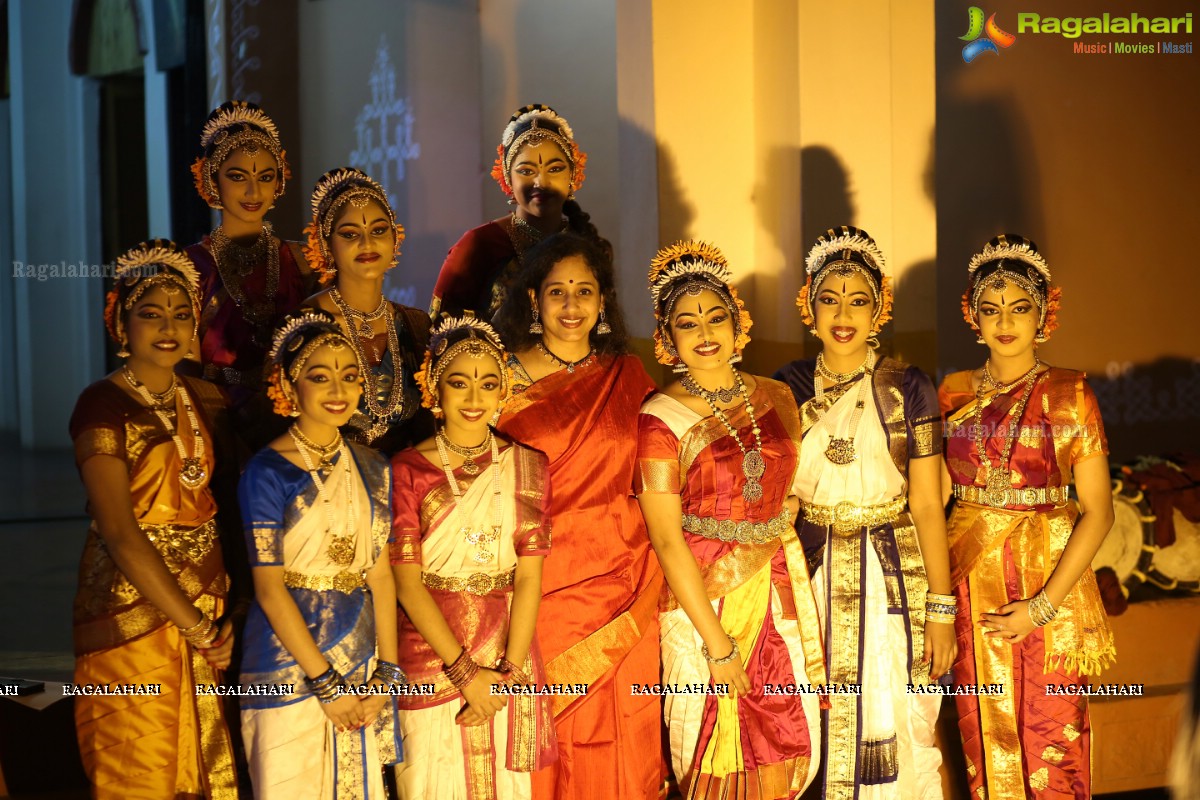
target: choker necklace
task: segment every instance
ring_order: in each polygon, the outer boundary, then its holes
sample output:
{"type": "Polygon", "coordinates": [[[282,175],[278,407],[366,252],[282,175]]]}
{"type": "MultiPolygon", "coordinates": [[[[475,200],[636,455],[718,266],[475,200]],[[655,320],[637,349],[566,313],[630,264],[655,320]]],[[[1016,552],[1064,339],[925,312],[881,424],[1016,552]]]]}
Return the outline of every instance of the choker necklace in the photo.
{"type": "Polygon", "coordinates": [[[333,457],[341,450],[342,438],[339,430],[336,434],[334,440],[328,445],[323,446],[319,445],[303,433],[298,424],[294,423],[291,428],[294,438],[298,439],[307,449],[317,454],[320,460],[319,469],[327,469],[332,467],[333,457]]]}
{"type": "MultiPolygon", "coordinates": [[[[482,447],[491,449],[492,487],[492,522],[490,530],[464,525],[459,526],[459,532],[467,543],[475,548],[470,558],[478,564],[486,564],[499,555],[491,552],[490,545],[500,539],[502,523],[501,483],[498,465],[499,449],[495,435],[489,430],[488,438],[482,447]]],[[[454,497],[456,516],[461,512],[462,490],[450,464],[447,445],[452,444],[440,430],[435,438],[442,467],[454,497]]],[[[466,464],[475,464],[471,460],[466,464]]]]}
{"type": "Polygon", "coordinates": [[[254,244],[249,248],[240,247],[227,236],[220,224],[211,232],[209,240],[210,249],[223,286],[240,311],[245,320],[255,329],[251,339],[261,347],[268,347],[271,342],[271,324],[275,315],[280,271],[279,243],[273,236],[271,223],[264,223],[254,244]],[[265,258],[267,269],[267,274],[261,297],[253,302],[248,298],[243,287],[243,282],[265,258]]]}
{"type": "Polygon", "coordinates": [[[344,301],[336,285],[330,292],[331,298],[346,318],[349,327],[354,330],[357,323],[357,336],[364,338],[373,338],[371,323],[383,318],[389,309],[387,299],[381,294],[379,303],[375,309],[369,313],[358,310],[344,301]]]}
{"type": "Polygon", "coordinates": [[[1025,386],[1020,399],[1010,407],[1007,415],[1011,417],[998,465],[994,467],[986,452],[986,440],[991,437],[985,436],[982,417],[985,386],[989,384],[996,386],[985,363],[984,378],[976,392],[976,403],[974,411],[974,425],[976,437],[976,448],[980,463],[984,469],[986,490],[993,504],[1003,506],[1006,501],[1012,483],[1011,452],[1018,435],[1021,420],[1035,384],[1041,362],[1036,357],[1034,366],[1018,380],[1002,388],[996,387],[998,393],[1008,390],[1024,382],[1025,386]]]}
{"type": "Polygon", "coordinates": [[[595,352],[594,348],[590,350],[583,358],[575,361],[568,361],[561,358],[555,354],[546,347],[543,342],[539,340],[535,345],[541,353],[558,366],[566,369],[568,373],[574,373],[576,367],[582,365],[594,356],[595,352]]]}
{"type": "Polygon", "coordinates": [[[869,349],[865,360],[859,367],[848,373],[836,373],[829,370],[824,363],[823,354],[818,354],[816,373],[814,380],[814,397],[816,406],[821,409],[820,414],[823,421],[829,409],[826,405],[823,377],[828,378],[838,384],[844,383],[858,375],[863,375],[858,388],[854,409],[851,415],[849,430],[846,438],[835,437],[830,430],[830,441],[824,453],[828,461],[839,466],[845,466],[855,461],[857,457],[855,445],[856,432],[864,410],[869,378],[875,364],[874,350],[869,349]]]}
{"type": "Polygon", "coordinates": [[[1030,370],[1015,380],[1006,384],[1002,384],[993,377],[990,370],[990,357],[985,363],[983,370],[983,377],[981,385],[989,385],[994,388],[997,392],[1004,393],[1009,391],[1026,380],[1041,367],[1040,359],[1035,355],[1035,361],[1030,370]]]}
{"type": "Polygon", "coordinates": [[[868,367],[869,358],[853,370],[845,373],[841,373],[834,371],[828,367],[823,352],[818,354],[816,364],[816,369],[817,375],[827,379],[836,385],[848,382],[853,379],[864,373],[868,367]]]}
{"type": "Polygon", "coordinates": [[[154,395],[135,377],[129,367],[125,366],[122,370],[123,377],[157,416],[172,439],[181,462],[179,475],[181,483],[188,488],[194,490],[200,489],[206,483],[208,475],[203,463],[205,444],[198,421],[189,396],[173,373],[171,387],[161,395],[154,395]],[[188,423],[194,438],[194,446],[192,455],[188,456],[176,426],[168,415],[168,409],[165,405],[167,396],[176,396],[183,403],[188,423]]]}
{"type": "Polygon", "coordinates": [[[710,391],[701,386],[695,381],[690,372],[685,372],[680,379],[680,384],[687,392],[695,396],[703,398],[711,404],[715,401],[727,404],[732,402],[739,393],[737,385],[728,388],[722,387],[710,391]]]}
{"type": "Polygon", "coordinates": [[[463,457],[464,461],[461,468],[464,473],[473,476],[479,473],[481,467],[473,460],[489,449],[494,439],[494,435],[490,429],[486,438],[481,444],[473,447],[466,447],[458,445],[445,435],[445,429],[443,425],[437,432],[439,447],[443,446],[449,450],[463,457]]]}
{"type": "Polygon", "coordinates": [[[742,453],[742,470],[746,481],[742,490],[742,495],[747,504],[761,500],[763,493],[760,479],[765,472],[765,463],[762,452],[761,432],[748,391],[739,371],[734,368],[733,372],[737,390],[743,398],[746,412],[749,418],[751,430],[755,443],[754,449],[748,450],[742,442],[737,430],[730,421],[726,413],[718,407],[711,396],[701,395],[707,402],[715,417],[722,422],[742,453]]]}
{"type": "MultiPolygon", "coordinates": [[[[341,436],[336,439],[344,480],[348,500],[349,512],[345,519],[345,535],[339,536],[333,533],[337,526],[337,519],[329,495],[327,487],[309,453],[309,448],[297,425],[293,424],[288,431],[305,466],[318,490],[318,494],[325,511],[327,522],[327,534],[330,540],[325,553],[332,563],[341,567],[348,567],[353,561],[356,550],[355,537],[358,517],[356,495],[350,463],[351,459],[341,436]]],[[[322,449],[318,448],[317,453],[323,453],[322,449]]]]}

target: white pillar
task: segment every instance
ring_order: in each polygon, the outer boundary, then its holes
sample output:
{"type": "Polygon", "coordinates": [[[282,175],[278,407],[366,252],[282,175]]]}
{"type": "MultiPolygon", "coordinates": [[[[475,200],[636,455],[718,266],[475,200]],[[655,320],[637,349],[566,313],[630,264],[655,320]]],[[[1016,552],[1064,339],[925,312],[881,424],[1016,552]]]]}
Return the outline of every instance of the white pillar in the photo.
{"type": "MultiPolygon", "coordinates": [[[[98,97],[95,83],[69,74],[67,55],[71,4],[64,2],[8,3],[11,82],[10,118],[13,220],[12,259],[23,264],[84,268],[100,264],[98,97]]],[[[18,420],[22,446],[29,448],[68,447],[67,423],[79,392],[102,374],[105,335],[102,321],[103,281],[99,278],[57,277],[45,279],[14,278],[15,356],[18,420]]]]}

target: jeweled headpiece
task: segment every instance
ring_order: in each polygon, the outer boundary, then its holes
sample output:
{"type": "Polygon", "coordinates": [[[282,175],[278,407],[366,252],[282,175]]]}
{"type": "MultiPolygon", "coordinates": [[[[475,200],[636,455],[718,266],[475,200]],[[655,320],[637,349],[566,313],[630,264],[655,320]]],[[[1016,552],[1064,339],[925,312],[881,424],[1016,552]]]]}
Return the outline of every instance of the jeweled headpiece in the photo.
{"type": "Polygon", "coordinates": [[[473,358],[491,357],[498,365],[501,382],[501,405],[508,398],[511,384],[507,363],[508,355],[498,334],[490,325],[474,317],[451,317],[447,316],[435,325],[430,334],[429,346],[420,370],[416,374],[415,378],[422,395],[422,405],[431,409],[438,405],[438,385],[445,370],[458,354],[467,353],[473,358]]]}
{"type": "Polygon", "coordinates": [[[307,261],[319,275],[322,284],[330,282],[337,272],[329,241],[338,212],[348,203],[357,208],[365,207],[372,200],[377,202],[387,213],[395,234],[394,238],[393,267],[400,254],[400,247],[405,237],[404,227],[397,223],[385,191],[381,186],[362,171],[352,167],[343,167],[326,172],[317,182],[311,198],[312,222],[304,229],[307,239],[304,249],[307,261]]]}
{"type": "Polygon", "coordinates": [[[160,239],[140,243],[119,257],[116,264],[114,286],[107,294],[104,316],[106,328],[115,342],[125,345],[125,331],[124,316],[150,288],[161,287],[170,295],[182,290],[187,295],[193,312],[194,331],[200,316],[198,290],[199,274],[189,256],[172,241],[160,239]]]}
{"type": "Polygon", "coordinates": [[[290,171],[277,129],[273,121],[255,104],[242,101],[230,101],[213,110],[202,129],[200,142],[202,153],[193,163],[192,168],[195,188],[211,208],[222,209],[215,177],[220,166],[234,149],[240,149],[253,156],[263,149],[274,157],[278,165],[278,178],[275,188],[276,199],[283,194],[290,171]]]}
{"type": "Polygon", "coordinates": [[[1039,310],[1039,318],[1036,341],[1045,342],[1057,326],[1057,314],[1061,301],[1061,290],[1051,285],[1051,275],[1048,265],[1033,241],[1016,234],[1002,234],[992,239],[970,260],[968,268],[968,287],[963,296],[963,317],[973,329],[978,332],[979,304],[983,291],[989,287],[1002,292],[1010,281],[1018,286],[1033,299],[1039,310]]]}
{"type": "Polygon", "coordinates": [[[497,158],[491,174],[506,194],[511,196],[513,192],[509,179],[513,159],[526,144],[548,140],[554,142],[564,153],[570,165],[572,193],[580,188],[584,180],[586,154],[580,150],[574,140],[573,132],[567,121],[551,108],[541,104],[532,104],[523,107],[513,114],[502,135],[501,143],[497,149],[497,158]]]}
{"type": "Polygon", "coordinates": [[[340,349],[346,348],[353,352],[350,343],[332,316],[321,309],[304,308],[285,317],[276,329],[267,356],[267,395],[273,400],[275,412],[283,416],[291,415],[295,408],[283,387],[285,381],[292,386],[298,380],[305,364],[316,350],[324,346],[340,349]]]}
{"type": "Polygon", "coordinates": [[[829,274],[847,276],[858,273],[865,278],[871,290],[874,303],[874,310],[871,334],[876,334],[891,317],[892,294],[884,258],[876,243],[864,230],[851,226],[842,226],[825,232],[811,248],[806,258],[806,283],[797,296],[796,304],[806,325],[815,325],[816,290],[829,274]]]}
{"type": "Polygon", "coordinates": [[[658,251],[651,263],[648,279],[657,325],[653,335],[657,361],[669,365],[681,363],[669,330],[670,317],[677,302],[684,296],[695,296],[707,289],[717,294],[730,310],[734,323],[735,336],[734,349],[739,354],[750,341],[748,334],[752,321],[734,287],[730,284],[731,274],[726,259],[716,246],[698,240],[678,241],[658,251]]]}

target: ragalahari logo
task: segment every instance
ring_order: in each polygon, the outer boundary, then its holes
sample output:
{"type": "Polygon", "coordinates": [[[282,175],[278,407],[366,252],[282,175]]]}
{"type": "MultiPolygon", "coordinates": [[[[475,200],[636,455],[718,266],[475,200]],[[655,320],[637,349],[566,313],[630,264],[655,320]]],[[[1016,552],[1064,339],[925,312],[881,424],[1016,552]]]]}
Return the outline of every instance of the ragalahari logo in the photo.
{"type": "Polygon", "coordinates": [[[965,62],[970,63],[977,57],[985,52],[999,53],[999,48],[1008,48],[1016,42],[1016,36],[1000,29],[995,20],[994,13],[984,21],[984,13],[981,8],[972,6],[969,10],[969,31],[959,39],[969,43],[963,48],[962,55],[965,62]]]}

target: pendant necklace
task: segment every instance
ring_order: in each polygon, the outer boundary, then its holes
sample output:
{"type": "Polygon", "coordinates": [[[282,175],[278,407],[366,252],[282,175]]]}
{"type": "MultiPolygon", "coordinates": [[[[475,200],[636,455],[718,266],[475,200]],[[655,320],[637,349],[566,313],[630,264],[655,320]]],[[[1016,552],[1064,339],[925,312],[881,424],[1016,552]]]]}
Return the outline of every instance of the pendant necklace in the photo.
{"type": "MultiPolygon", "coordinates": [[[[378,374],[367,359],[359,335],[355,335],[354,321],[360,318],[376,319],[381,309],[365,314],[349,307],[335,287],[330,293],[330,297],[341,313],[351,333],[348,338],[360,368],[360,374],[365,374],[365,382],[362,398],[369,424],[362,435],[368,445],[387,430],[392,419],[404,417],[404,384],[401,365],[403,361],[395,318],[386,299],[381,301],[387,334],[387,348],[392,354],[394,362],[394,375],[386,398],[380,398],[380,384],[386,382],[387,378],[378,374]]],[[[370,336],[369,323],[366,328],[370,336]]]]}
{"type": "Polygon", "coordinates": [[[1018,380],[1002,386],[995,381],[991,375],[988,363],[985,363],[983,379],[976,391],[976,405],[974,411],[974,428],[977,454],[985,472],[986,492],[991,505],[1004,506],[1012,485],[1011,453],[1019,432],[1019,424],[1032,392],[1042,362],[1035,357],[1034,366],[1018,380]],[[982,416],[986,387],[991,386],[998,394],[1010,390],[1023,383],[1024,387],[1021,397],[1007,412],[1010,418],[998,466],[994,467],[986,452],[986,440],[991,437],[985,436],[982,416]]]}
{"type": "Polygon", "coordinates": [[[339,536],[334,533],[336,527],[336,517],[326,485],[309,453],[309,447],[305,442],[310,440],[301,433],[297,424],[293,424],[288,431],[310,476],[317,488],[327,519],[327,534],[329,541],[326,554],[332,563],[341,567],[349,566],[353,561],[356,549],[355,537],[358,517],[356,495],[350,463],[351,458],[339,431],[332,444],[325,448],[318,448],[316,452],[321,453],[332,449],[339,454],[349,506],[349,512],[345,527],[345,535],[339,536]]]}
{"type": "Polygon", "coordinates": [[[568,361],[556,355],[539,340],[536,344],[537,349],[547,358],[561,368],[565,368],[567,372],[573,374],[576,367],[581,366],[595,355],[595,350],[591,349],[583,358],[575,361],[568,361]]]}
{"type": "Polygon", "coordinates": [[[439,444],[443,444],[448,450],[464,457],[464,462],[460,468],[466,474],[472,476],[477,475],[481,469],[474,459],[481,455],[488,450],[493,442],[494,438],[490,430],[488,436],[480,445],[472,447],[465,447],[458,445],[444,435],[442,431],[438,432],[439,444]]]}
{"type": "MultiPolygon", "coordinates": [[[[471,555],[472,561],[482,565],[490,562],[499,555],[491,551],[491,544],[500,540],[502,523],[500,474],[498,466],[499,448],[495,436],[489,428],[488,438],[479,450],[490,448],[491,452],[492,486],[492,522],[490,531],[468,525],[459,525],[459,533],[467,544],[475,548],[471,555]]],[[[444,429],[440,429],[435,437],[441,464],[454,498],[456,515],[461,514],[462,491],[449,460],[448,448],[453,449],[457,446],[445,436],[444,429]]],[[[466,463],[473,464],[469,459],[466,463]]],[[[454,451],[461,454],[461,450],[454,451]]]]}
{"type": "Polygon", "coordinates": [[[834,372],[827,367],[822,353],[818,355],[814,381],[814,393],[817,406],[822,409],[821,416],[823,420],[830,408],[826,408],[824,379],[828,379],[835,384],[841,384],[861,375],[852,413],[847,438],[836,437],[830,429],[830,441],[824,452],[825,457],[832,463],[839,466],[849,465],[857,459],[855,440],[857,429],[865,408],[866,395],[875,363],[875,352],[868,348],[867,357],[859,367],[847,373],[834,372]]]}
{"type": "Polygon", "coordinates": [[[203,463],[205,444],[190,397],[175,375],[172,373],[172,386],[165,392],[158,395],[152,394],[133,374],[126,365],[122,370],[123,377],[156,415],[172,438],[181,462],[180,473],[180,480],[183,485],[192,490],[200,489],[207,481],[208,475],[203,463]],[[186,453],[182,440],[175,425],[168,416],[166,403],[176,396],[183,403],[187,419],[194,438],[194,448],[191,457],[186,453]]]}
{"type": "Polygon", "coordinates": [[[330,296],[343,314],[347,321],[349,327],[354,331],[357,324],[356,332],[359,337],[368,339],[373,338],[372,323],[384,317],[389,309],[387,299],[381,294],[379,303],[375,309],[368,313],[357,309],[345,302],[336,286],[330,290],[330,296]]]}
{"type": "Polygon", "coordinates": [[[680,376],[680,385],[688,392],[694,396],[702,398],[709,402],[718,401],[726,404],[731,403],[738,394],[738,389],[737,385],[730,387],[721,387],[710,391],[701,386],[695,381],[689,371],[680,376]]]}
{"type": "Polygon", "coordinates": [[[714,415],[724,426],[737,445],[742,454],[742,469],[745,481],[742,491],[743,499],[748,503],[760,501],[763,495],[761,479],[765,472],[765,463],[762,452],[761,432],[748,391],[739,370],[733,369],[736,387],[743,399],[755,444],[753,449],[748,450],[741,440],[736,427],[732,424],[724,410],[718,408],[712,392],[700,395],[708,404],[714,415]]]}

